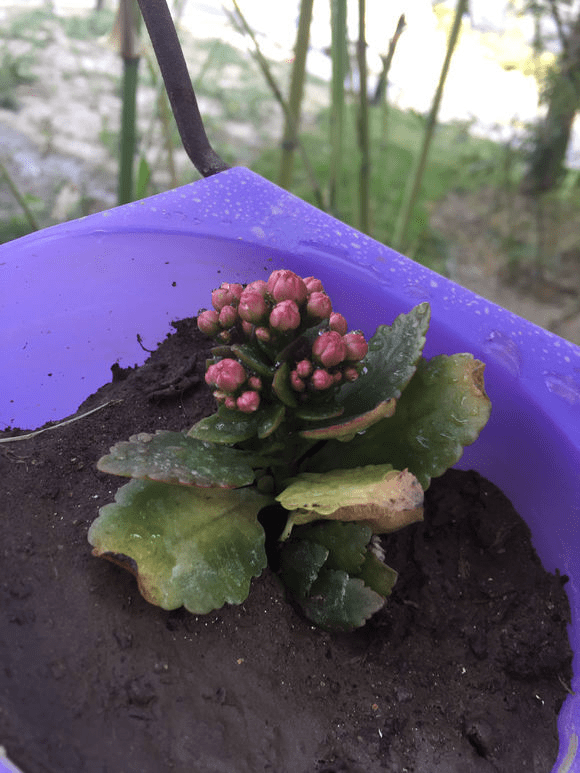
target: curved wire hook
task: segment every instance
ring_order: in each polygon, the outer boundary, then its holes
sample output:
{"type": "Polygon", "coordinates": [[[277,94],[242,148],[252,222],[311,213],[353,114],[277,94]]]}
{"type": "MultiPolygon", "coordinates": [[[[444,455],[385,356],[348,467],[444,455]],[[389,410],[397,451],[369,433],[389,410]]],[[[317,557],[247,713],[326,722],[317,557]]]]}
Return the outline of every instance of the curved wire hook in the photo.
{"type": "Polygon", "coordinates": [[[185,151],[202,176],[207,177],[230,168],[212,148],[207,137],[183,53],[166,0],[137,0],[149,34],[160,69],[171,106],[185,151]]]}

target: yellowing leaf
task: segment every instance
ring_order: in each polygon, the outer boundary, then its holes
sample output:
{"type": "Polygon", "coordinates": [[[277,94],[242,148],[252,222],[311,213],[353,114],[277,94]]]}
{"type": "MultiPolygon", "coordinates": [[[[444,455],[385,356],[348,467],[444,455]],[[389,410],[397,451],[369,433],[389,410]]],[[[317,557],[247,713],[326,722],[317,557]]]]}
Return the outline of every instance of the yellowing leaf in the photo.
{"type": "Polygon", "coordinates": [[[491,405],[484,388],[484,364],[469,354],[457,354],[452,356],[440,355],[428,361],[420,360],[415,374],[397,402],[396,410],[392,416],[381,420],[347,444],[330,441],[315,455],[308,460],[309,469],[320,472],[369,464],[388,463],[399,469],[409,469],[417,478],[424,490],[428,488],[431,478],[439,476],[460,459],[465,446],[474,442],[489,418],[491,405]]]}
{"type": "Polygon", "coordinates": [[[298,525],[325,518],[340,521],[356,521],[368,524],[374,533],[384,533],[394,531],[423,518],[423,491],[417,479],[406,470],[402,471],[393,470],[391,464],[371,465],[345,470],[335,470],[324,473],[303,473],[291,480],[288,486],[277,498],[284,508],[293,511],[290,517],[291,524],[298,525]]]}
{"type": "Polygon", "coordinates": [[[207,489],[170,485],[147,480],[132,480],[117,491],[114,503],[101,507],[99,516],[90,527],[88,536],[94,555],[109,559],[128,569],[137,577],[140,592],[147,601],[168,610],[184,605],[190,612],[204,614],[221,607],[224,603],[239,604],[247,597],[252,577],[258,576],[266,565],[263,530],[257,519],[259,510],[273,501],[251,489],[207,489]]]}

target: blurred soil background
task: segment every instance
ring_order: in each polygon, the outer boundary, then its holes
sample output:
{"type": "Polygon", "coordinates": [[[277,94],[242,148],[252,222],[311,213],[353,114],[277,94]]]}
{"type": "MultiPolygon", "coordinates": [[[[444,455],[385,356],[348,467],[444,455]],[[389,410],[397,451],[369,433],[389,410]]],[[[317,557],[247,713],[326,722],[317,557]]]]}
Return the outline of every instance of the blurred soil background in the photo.
{"type": "MultiPolygon", "coordinates": [[[[63,12],[49,4],[23,5],[0,0],[0,244],[33,230],[117,205],[123,65],[115,33],[118,3],[106,0],[93,8],[63,12]]],[[[437,122],[419,194],[401,251],[464,286],[575,343],[580,345],[580,171],[569,165],[548,190],[526,190],[524,182],[529,162],[529,141],[534,128],[514,121],[512,130],[503,128],[493,140],[472,131],[472,120],[437,122]]],[[[285,115],[256,59],[255,46],[231,14],[222,35],[198,37],[181,24],[179,33],[210,142],[228,164],[247,166],[278,184],[285,115]]],[[[371,99],[379,84],[379,72],[369,73],[370,216],[361,224],[356,188],[359,171],[357,80],[355,70],[347,69],[343,150],[336,179],[337,194],[324,204],[332,214],[391,246],[409,177],[428,123],[427,113],[394,105],[389,99],[371,99]]],[[[200,178],[181,146],[147,34],[142,30],[139,39],[139,78],[137,92],[137,136],[133,198],[141,198],[200,178]]],[[[311,166],[310,170],[297,153],[290,190],[320,206],[312,176],[323,178],[332,162],[329,140],[332,100],[329,81],[307,72],[301,109],[300,139],[311,166]]],[[[283,94],[288,94],[293,56],[267,58],[272,77],[283,94]]],[[[440,24],[452,24],[452,4],[442,3],[437,17],[440,24]]],[[[176,6],[176,17],[183,10],[184,2],[176,6]]]]}

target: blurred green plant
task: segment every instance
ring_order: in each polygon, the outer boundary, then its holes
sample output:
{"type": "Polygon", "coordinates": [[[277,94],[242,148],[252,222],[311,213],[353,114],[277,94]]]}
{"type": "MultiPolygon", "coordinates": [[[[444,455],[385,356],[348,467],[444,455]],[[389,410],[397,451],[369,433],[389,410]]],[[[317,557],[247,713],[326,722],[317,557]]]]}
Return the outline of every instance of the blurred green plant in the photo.
{"type": "Polygon", "coordinates": [[[357,119],[357,134],[360,157],[359,168],[359,188],[358,192],[359,204],[359,216],[358,225],[360,231],[371,234],[371,208],[370,185],[371,168],[369,118],[369,103],[367,82],[366,33],[366,0],[358,0],[358,21],[357,60],[359,84],[359,97],[357,119]]]}
{"type": "Polygon", "coordinates": [[[446,53],[437,87],[427,119],[423,138],[420,149],[415,158],[412,174],[406,180],[405,191],[395,230],[391,240],[392,247],[400,251],[405,251],[408,244],[408,231],[415,207],[418,200],[423,179],[426,165],[434,134],[440,105],[450,64],[461,29],[462,19],[468,8],[468,0],[457,0],[453,25],[449,34],[446,53]]]}
{"type": "MultiPolygon", "coordinates": [[[[4,163],[0,159],[0,179],[5,181],[12,195],[22,210],[24,219],[28,227],[25,233],[36,230],[40,227],[32,210],[32,204],[37,203],[35,198],[21,192],[17,185],[10,174],[8,169],[4,163]]],[[[20,219],[11,218],[12,227],[20,231],[20,219]]]]}
{"type": "MultiPolygon", "coordinates": [[[[298,133],[295,117],[290,106],[284,97],[268,61],[263,55],[256,37],[241,10],[238,1],[234,0],[235,14],[229,13],[229,17],[232,23],[237,29],[250,37],[254,46],[254,56],[274,96],[282,109],[287,125],[293,136],[300,153],[304,167],[308,174],[311,186],[316,203],[321,209],[326,209],[323,191],[318,180],[312,163],[298,133]]],[[[295,109],[297,110],[300,100],[296,99],[295,109]]]]}
{"type": "MultiPolygon", "coordinates": [[[[435,268],[442,268],[437,255],[429,251],[433,238],[429,222],[429,205],[454,190],[472,191],[485,185],[500,186],[502,178],[503,147],[492,141],[469,136],[465,139],[463,127],[452,124],[439,124],[433,139],[431,159],[426,165],[421,190],[409,224],[408,242],[413,248],[413,257],[435,268]]],[[[424,121],[412,113],[389,106],[389,132],[384,151],[374,154],[370,177],[370,196],[373,206],[373,237],[386,244],[390,243],[402,202],[404,180],[411,174],[415,155],[423,135],[424,121]]],[[[345,150],[342,155],[342,166],[337,180],[334,216],[354,227],[358,226],[359,206],[355,182],[359,173],[358,156],[345,150]]],[[[331,162],[328,135],[330,107],[319,112],[315,125],[302,135],[302,140],[319,180],[327,179],[331,162]]],[[[253,170],[270,180],[276,181],[279,155],[277,149],[268,149],[252,165],[253,170]]],[[[308,176],[297,158],[292,192],[316,206],[308,176]]],[[[344,148],[356,147],[356,107],[348,102],[345,107],[344,148]]],[[[372,144],[381,139],[382,115],[374,108],[369,115],[369,132],[372,144]]]]}
{"type": "Polygon", "coordinates": [[[345,82],[349,69],[347,23],[347,0],[331,0],[331,64],[332,62],[330,93],[329,129],[329,140],[330,152],[328,173],[327,177],[328,185],[329,211],[334,215],[337,211],[338,182],[341,172],[343,157],[345,110],[345,82]]]}
{"type": "Polygon", "coordinates": [[[290,85],[288,107],[282,140],[279,177],[278,182],[281,187],[287,188],[291,186],[295,152],[297,145],[297,135],[300,124],[300,118],[306,72],[306,62],[309,43],[313,4],[313,0],[301,0],[299,18],[290,85]]]}
{"type": "Polygon", "coordinates": [[[16,56],[9,52],[5,52],[0,61],[0,108],[10,110],[18,110],[18,100],[14,92],[19,85],[28,85],[34,82],[36,78],[30,71],[31,62],[33,61],[31,55],[22,55],[16,56]]]}
{"type": "Polygon", "coordinates": [[[104,36],[111,32],[115,19],[115,14],[111,9],[105,8],[92,11],[85,15],[77,15],[58,17],[59,21],[68,37],[80,40],[90,40],[104,36]]]}
{"type": "Polygon", "coordinates": [[[126,204],[135,198],[133,188],[137,126],[137,104],[136,100],[140,54],[139,43],[140,11],[136,0],[120,0],[119,11],[117,16],[115,37],[123,65],[121,96],[122,101],[119,158],[118,191],[118,204],[126,204]]]}
{"type": "Polygon", "coordinates": [[[25,40],[37,46],[45,45],[53,36],[51,25],[58,25],[68,37],[80,40],[88,40],[98,38],[109,33],[114,23],[115,15],[112,10],[105,8],[84,14],[60,16],[51,8],[43,7],[17,13],[9,18],[0,31],[0,37],[11,40],[25,40]]]}

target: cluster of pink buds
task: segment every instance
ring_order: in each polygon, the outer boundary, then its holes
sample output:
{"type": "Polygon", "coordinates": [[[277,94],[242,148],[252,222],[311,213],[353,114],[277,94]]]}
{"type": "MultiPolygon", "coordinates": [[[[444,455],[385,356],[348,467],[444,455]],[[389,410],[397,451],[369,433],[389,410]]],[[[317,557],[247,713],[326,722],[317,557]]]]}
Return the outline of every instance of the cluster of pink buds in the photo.
{"type": "Polygon", "coordinates": [[[227,344],[233,340],[234,329],[241,333],[243,339],[257,339],[266,344],[284,335],[319,323],[332,317],[332,304],[320,281],[312,277],[303,279],[290,270],[275,270],[267,281],[257,280],[244,287],[240,284],[224,283],[212,293],[212,309],[201,312],[197,320],[199,329],[207,335],[227,344]]]}
{"type": "MultiPolygon", "coordinates": [[[[362,368],[361,361],[368,353],[368,344],[360,332],[348,332],[348,323],[342,315],[333,311],[332,304],[320,280],[314,277],[302,278],[290,270],[274,270],[267,281],[257,280],[247,285],[224,283],[212,293],[212,309],[200,313],[197,319],[199,330],[225,344],[255,343],[272,366],[282,348],[286,353],[284,360],[290,364],[289,385],[302,402],[315,394],[357,379],[362,368]],[[312,331],[309,336],[306,331],[316,328],[319,333],[312,343],[312,331]],[[295,359],[288,360],[293,354],[293,339],[301,345],[294,347],[295,359]]],[[[228,408],[250,413],[257,410],[263,396],[261,377],[247,371],[245,365],[227,354],[224,359],[210,365],[206,374],[206,382],[215,389],[214,394],[219,403],[228,408]]]]}
{"type": "Polygon", "coordinates": [[[257,410],[260,404],[260,392],[262,388],[262,380],[257,376],[248,374],[240,362],[232,358],[224,358],[210,365],[207,370],[205,376],[206,383],[211,387],[215,388],[213,394],[217,401],[230,409],[236,409],[245,413],[252,413],[257,410]]]}
{"type": "MultiPolygon", "coordinates": [[[[364,337],[361,333],[354,332],[342,334],[336,328],[321,333],[315,340],[312,346],[311,360],[305,359],[298,362],[290,374],[290,385],[297,392],[302,393],[306,391],[308,387],[315,391],[324,391],[345,381],[353,382],[358,378],[360,369],[360,362],[366,355],[368,351],[368,345],[364,337]]],[[[338,326],[342,330],[347,323],[341,315],[332,315],[340,318],[338,326]]]]}
{"type": "Polygon", "coordinates": [[[230,337],[228,331],[235,326],[238,321],[238,307],[240,298],[244,289],[241,284],[233,283],[222,283],[222,285],[212,293],[212,301],[213,309],[201,312],[198,316],[197,323],[200,330],[210,337],[216,337],[225,342],[229,341],[230,337]]]}

